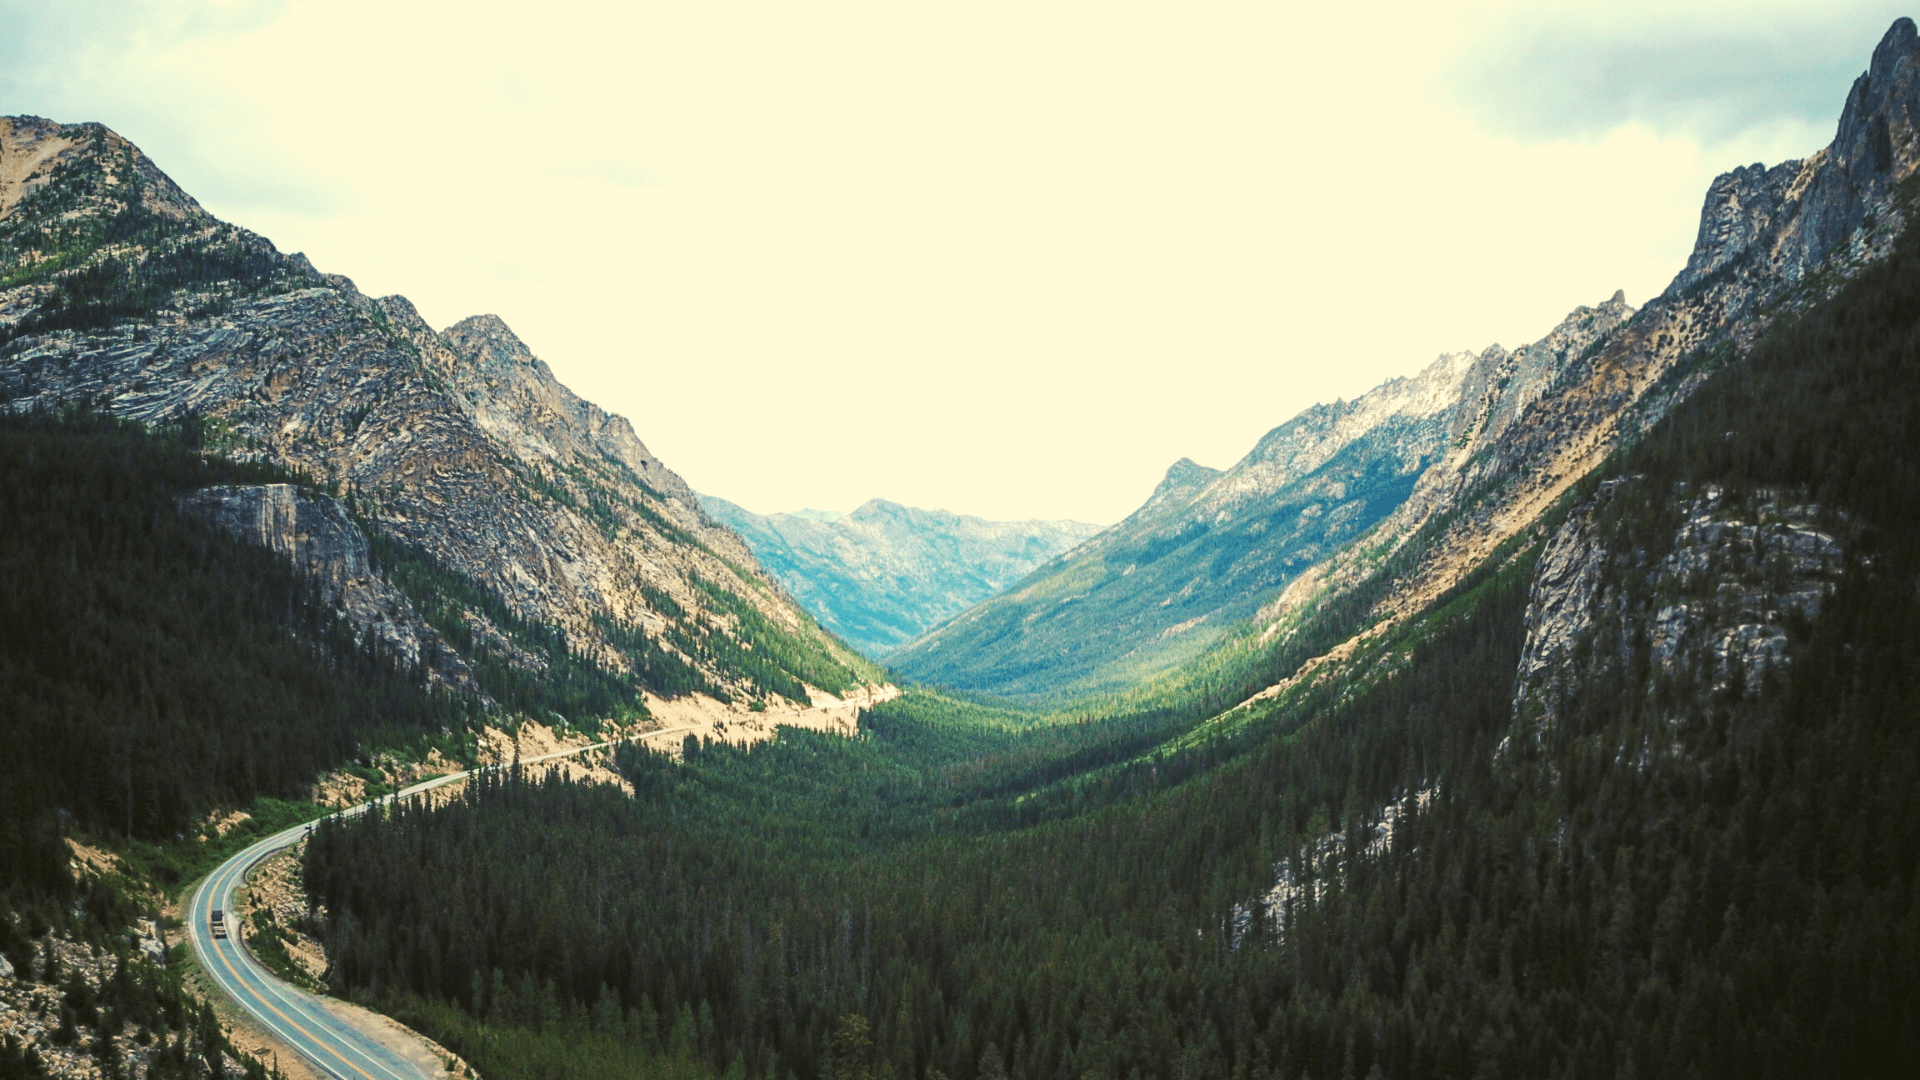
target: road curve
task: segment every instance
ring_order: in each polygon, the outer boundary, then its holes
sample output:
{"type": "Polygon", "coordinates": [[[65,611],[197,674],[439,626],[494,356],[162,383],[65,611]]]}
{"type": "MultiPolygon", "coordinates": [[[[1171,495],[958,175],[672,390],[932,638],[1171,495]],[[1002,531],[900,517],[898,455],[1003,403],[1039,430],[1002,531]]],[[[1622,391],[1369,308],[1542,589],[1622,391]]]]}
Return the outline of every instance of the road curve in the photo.
{"type": "MultiPolygon", "coordinates": [[[[271,855],[304,840],[312,825],[300,825],[261,839],[219,865],[192,894],[187,911],[187,925],[196,956],[214,984],[244,1010],[323,1073],[339,1080],[432,1080],[433,1074],[425,1073],[317,997],[275,977],[243,947],[244,930],[233,914],[232,897],[253,867],[271,855]],[[213,910],[225,910],[229,937],[213,938],[210,919],[213,910]]],[[[363,813],[378,803],[404,799],[463,779],[474,773],[504,766],[490,766],[435,778],[374,801],[343,810],[331,816],[342,817],[363,813]]],[[[620,741],[636,741],[698,729],[701,725],[687,725],[550,753],[519,762],[524,766],[604,747],[620,741]]]]}

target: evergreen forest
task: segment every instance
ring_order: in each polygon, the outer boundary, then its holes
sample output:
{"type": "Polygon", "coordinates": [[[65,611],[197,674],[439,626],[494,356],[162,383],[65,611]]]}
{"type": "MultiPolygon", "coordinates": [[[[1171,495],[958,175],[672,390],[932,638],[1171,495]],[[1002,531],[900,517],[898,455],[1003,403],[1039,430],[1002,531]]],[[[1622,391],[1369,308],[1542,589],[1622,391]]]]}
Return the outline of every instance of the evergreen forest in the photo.
{"type": "MultiPolygon", "coordinates": [[[[1369,678],[1325,685],[1229,726],[1195,728],[1208,697],[1110,716],[1039,716],[919,690],[866,714],[857,740],[795,733],[749,750],[689,743],[679,761],[631,749],[617,759],[636,794],[509,773],[487,777],[438,810],[413,805],[320,829],[306,856],[312,900],[326,907],[334,986],[417,1023],[492,1075],[906,1078],[1880,1076],[1920,1053],[1920,728],[1912,722],[1920,650],[1920,241],[1908,236],[1893,255],[1717,371],[1692,395],[1439,603],[1380,645],[1369,678]],[[1545,541],[1571,513],[1591,514],[1618,595],[1645,598],[1645,569],[1673,551],[1687,493],[1713,487],[1741,497],[1790,497],[1817,507],[1846,543],[1846,560],[1817,616],[1790,623],[1787,664],[1758,685],[1703,689],[1662,674],[1644,635],[1623,641],[1554,724],[1509,750],[1530,583],[1545,541]]],[[[1302,640],[1343,640],[1365,607],[1329,607],[1302,640]]]]}

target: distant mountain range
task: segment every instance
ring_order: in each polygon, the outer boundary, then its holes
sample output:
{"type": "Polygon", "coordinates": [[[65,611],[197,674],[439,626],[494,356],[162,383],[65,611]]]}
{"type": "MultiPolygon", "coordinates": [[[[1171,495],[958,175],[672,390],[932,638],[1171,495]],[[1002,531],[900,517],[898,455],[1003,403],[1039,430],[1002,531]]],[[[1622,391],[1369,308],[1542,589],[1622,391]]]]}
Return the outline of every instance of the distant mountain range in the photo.
{"type": "Polygon", "coordinates": [[[989,598],[1100,531],[1100,527],[1073,521],[996,522],[942,510],[923,510],[880,499],[871,500],[849,514],[815,510],[759,515],[721,498],[700,495],[699,502],[710,516],[739,533],[759,560],[822,625],[868,655],[878,657],[953,616],[989,598]]]}

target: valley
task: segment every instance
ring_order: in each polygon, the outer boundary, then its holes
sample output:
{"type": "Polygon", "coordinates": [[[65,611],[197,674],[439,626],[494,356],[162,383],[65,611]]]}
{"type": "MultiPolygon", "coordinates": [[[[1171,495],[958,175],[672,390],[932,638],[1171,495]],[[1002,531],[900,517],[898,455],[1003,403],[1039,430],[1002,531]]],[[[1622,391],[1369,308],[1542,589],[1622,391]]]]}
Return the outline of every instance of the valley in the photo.
{"type": "Polygon", "coordinates": [[[1692,254],[1660,296],[1579,306],[1530,345],[1443,354],[1414,374],[1283,421],[1226,470],[1178,460],[1135,513],[1107,529],[1069,521],[999,522],[873,500],[848,515],[755,513],[692,489],[619,418],[575,395],[498,317],[479,315],[435,331],[403,297],[376,298],[206,211],[130,142],[101,125],[0,117],[0,937],[0,1077],[273,1077],[281,1057],[325,1075],[892,1080],[1392,1077],[1881,1076],[1920,1048],[1920,733],[1910,709],[1920,663],[1920,289],[1920,30],[1896,20],[1842,104],[1834,142],[1801,160],[1729,171],[1708,189],[1692,254]],[[229,938],[212,929],[258,861],[279,851],[274,910],[229,938]],[[273,926],[308,934],[299,971],[273,926]]]}

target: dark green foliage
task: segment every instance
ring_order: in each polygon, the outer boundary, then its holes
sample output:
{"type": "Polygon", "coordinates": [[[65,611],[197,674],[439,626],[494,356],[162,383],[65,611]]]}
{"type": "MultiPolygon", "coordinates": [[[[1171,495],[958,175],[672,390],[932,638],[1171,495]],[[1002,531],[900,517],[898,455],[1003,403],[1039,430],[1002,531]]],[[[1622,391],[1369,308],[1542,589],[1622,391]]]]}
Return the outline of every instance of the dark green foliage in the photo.
{"type": "Polygon", "coordinates": [[[509,1019],[507,1013],[518,1013],[517,995],[507,992],[498,1014],[480,1022],[457,1006],[408,994],[392,994],[377,1001],[383,1011],[456,1052],[484,1077],[550,1077],[568,1080],[708,1080],[717,1074],[686,1053],[676,1054],[645,1046],[628,1037],[619,1023],[609,1023],[603,1015],[582,1009],[565,1010],[558,1019],[547,1023],[509,1019]]]}
{"type": "Polygon", "coordinates": [[[259,796],[295,797],[323,768],[352,757],[367,741],[401,746],[465,724],[465,707],[451,698],[423,694],[414,675],[355,641],[285,561],[180,513],[176,499],[205,484],[285,481],[273,469],[202,457],[173,433],[149,434],[131,425],[85,414],[56,417],[0,415],[0,626],[0,726],[8,751],[0,757],[0,889],[13,884],[59,893],[71,888],[60,833],[73,828],[126,840],[171,841],[213,806],[247,805],[259,796]]]}
{"type": "MultiPolygon", "coordinates": [[[[1182,739],[1179,751],[1143,752],[1182,730],[1181,711],[1064,725],[920,694],[873,712],[857,741],[795,734],[751,751],[690,745],[684,765],[630,751],[619,758],[638,795],[497,777],[449,807],[330,827],[312,847],[310,881],[331,910],[343,981],[400,986],[482,1017],[481,985],[552,986],[565,1013],[614,993],[628,1010],[659,1008],[663,1038],[717,1069],[740,1059],[747,1074],[854,1075],[866,1067],[854,1028],[865,1025],[877,1076],[1194,1076],[1874,1076],[1920,1049],[1920,735],[1910,704],[1920,692],[1920,474],[1920,258],[1911,242],[1832,301],[1724,369],[1608,471],[1627,476],[1600,508],[1617,594],[1641,604],[1645,569],[1673,546],[1676,503],[1703,484],[1804,491],[1855,521],[1847,570],[1818,618],[1792,628],[1791,666],[1755,693],[1678,693],[1648,667],[1646,642],[1628,642],[1628,662],[1596,669],[1572,711],[1537,744],[1495,754],[1507,736],[1536,539],[1521,536],[1373,656],[1364,681],[1320,683],[1224,740],[1182,739]],[[1324,891],[1273,913],[1258,906],[1280,863],[1324,891]],[[1399,819],[1390,844],[1368,850],[1383,804],[1422,788],[1438,795],[1399,819]],[[500,868],[543,866],[537,882],[500,868]]],[[[1291,650],[1346,638],[1371,606],[1363,601],[1304,626],[1291,650]]]]}
{"type": "MultiPolygon", "coordinates": [[[[852,669],[829,653],[816,626],[812,635],[790,632],[774,624],[741,596],[696,576],[693,583],[717,611],[732,617],[731,634],[708,633],[703,640],[708,651],[730,671],[739,672],[763,692],[773,692],[800,702],[808,701],[802,682],[839,694],[860,684],[863,673],[852,669]]],[[[742,582],[752,583],[755,579],[743,570],[735,571],[742,582]]]]}
{"type": "MultiPolygon", "coordinates": [[[[628,660],[636,677],[644,686],[663,697],[674,698],[698,691],[724,699],[726,695],[707,680],[703,675],[674,652],[661,648],[658,642],[642,629],[603,616],[595,618],[596,625],[610,645],[621,652],[628,660]]],[[[672,608],[663,612],[661,602],[654,599],[655,590],[648,589],[647,594],[653,609],[673,618],[685,613],[663,593],[658,595],[672,608]]]]}
{"type": "Polygon", "coordinates": [[[135,261],[109,257],[55,277],[56,289],[37,311],[12,331],[16,336],[64,329],[86,331],[104,329],[124,319],[148,317],[171,301],[179,291],[219,289],[225,298],[265,291],[318,284],[316,280],[295,273],[289,278],[284,259],[262,240],[230,234],[222,238],[174,246],[135,261]]]}

